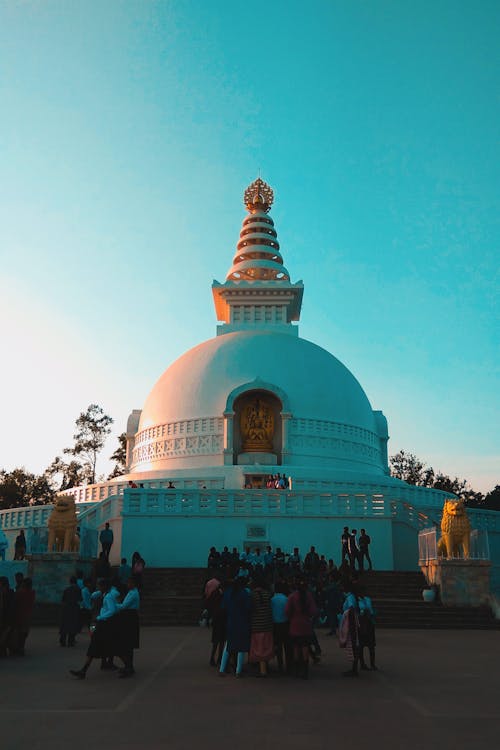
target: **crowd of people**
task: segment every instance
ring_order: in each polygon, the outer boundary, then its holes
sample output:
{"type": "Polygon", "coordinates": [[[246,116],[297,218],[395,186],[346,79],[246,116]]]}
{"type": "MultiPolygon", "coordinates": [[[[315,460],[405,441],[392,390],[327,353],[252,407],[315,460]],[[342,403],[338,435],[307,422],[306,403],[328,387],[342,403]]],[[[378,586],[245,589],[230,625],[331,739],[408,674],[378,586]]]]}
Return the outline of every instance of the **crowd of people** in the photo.
{"type": "Polygon", "coordinates": [[[360,670],[376,670],[375,653],[375,611],[360,578],[360,569],[346,556],[339,568],[312,546],[303,560],[297,547],[289,554],[267,547],[265,552],[248,548],[243,552],[225,547],[220,553],[212,546],[208,560],[211,576],[204,586],[205,608],[202,622],[212,626],[210,664],[218,667],[220,675],[225,675],[231,665],[237,677],[243,676],[245,661],[256,666],[257,676],[266,678],[271,660],[276,659],[278,673],[308,678],[310,660],[317,663],[321,657],[321,648],[315,630],[320,625],[327,625],[329,635],[338,635],[340,646],[346,650],[350,668],[344,672],[345,676],[357,676],[360,670]],[[365,648],[369,654],[369,667],[365,660],[365,648]]]}
{"type": "MultiPolygon", "coordinates": [[[[238,678],[248,672],[246,662],[255,666],[256,676],[267,677],[271,661],[276,660],[278,673],[308,678],[310,661],[317,662],[321,660],[321,647],[316,634],[317,626],[326,626],[330,635],[336,635],[350,662],[344,676],[357,676],[360,669],[375,669],[375,614],[371,600],[363,585],[364,561],[372,568],[369,552],[370,538],[362,528],[359,537],[356,530],[345,527],[341,539],[342,560],[339,567],[312,545],[304,558],[296,546],[291,553],[268,546],[264,549],[247,547],[243,552],[225,547],[220,552],[212,546],[208,559],[209,577],[204,588],[205,622],[212,626],[210,663],[223,677],[232,669],[238,678]],[[365,660],[365,648],[369,656],[369,667],[365,660]]],[[[84,679],[94,659],[101,659],[101,670],[118,671],[120,678],[134,675],[133,652],[139,645],[139,620],[140,592],[145,563],[139,552],[134,552],[130,565],[124,557],[117,571],[113,573],[108,559],[112,540],[105,537],[101,538],[102,550],[88,578],[78,570],[63,592],[59,637],[60,647],[74,647],[78,634],[85,632],[90,636],[86,660],[80,669],[69,670],[76,679],[84,679]],[[114,661],[115,657],[123,661],[120,670],[114,661]]],[[[0,577],[0,656],[23,655],[30,627],[35,597],[31,580],[18,571],[15,589],[11,589],[7,577],[0,577]]]]}
{"type": "MultiPolygon", "coordinates": [[[[145,562],[139,552],[134,552],[130,566],[124,557],[114,575],[108,559],[107,539],[103,539],[103,548],[88,577],[84,576],[82,571],[76,571],[62,595],[59,634],[60,647],[75,647],[78,634],[86,633],[90,638],[85,664],[78,670],[69,670],[77,679],[84,679],[92,661],[96,658],[101,658],[101,670],[118,671],[120,677],[129,677],[134,674],[133,653],[139,646],[139,618],[140,592],[145,562]],[[121,658],[123,665],[121,669],[114,664],[114,657],[121,658]]],[[[26,640],[30,629],[35,599],[35,592],[30,578],[25,578],[22,572],[15,572],[15,590],[10,587],[9,579],[5,576],[0,576],[0,657],[13,656],[24,656],[26,640]]]]}

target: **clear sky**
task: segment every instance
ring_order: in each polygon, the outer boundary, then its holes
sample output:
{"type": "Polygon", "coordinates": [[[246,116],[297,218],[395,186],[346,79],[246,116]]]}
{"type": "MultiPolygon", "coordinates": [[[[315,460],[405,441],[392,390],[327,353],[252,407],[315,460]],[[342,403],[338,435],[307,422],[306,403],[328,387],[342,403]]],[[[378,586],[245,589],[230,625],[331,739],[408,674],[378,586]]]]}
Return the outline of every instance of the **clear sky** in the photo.
{"type": "Polygon", "coordinates": [[[116,430],[103,456],[110,454],[132,408],[139,408],[162,371],[185,350],[216,333],[210,286],[213,278],[223,281],[230,265],[244,213],[242,191],[260,173],[275,190],[274,218],[284,260],[294,280],[305,280],[301,335],[330,350],[357,376],[375,409],[382,409],[389,420],[391,454],[406,448],[443,472],[467,478],[484,492],[500,481],[499,461],[498,164],[500,3],[496,0],[364,0],[277,0],[261,4],[237,0],[97,0],[0,0],[0,288],[2,365],[0,369],[0,467],[41,471],[71,440],[76,416],[94,401],[114,417],[116,430]]]}

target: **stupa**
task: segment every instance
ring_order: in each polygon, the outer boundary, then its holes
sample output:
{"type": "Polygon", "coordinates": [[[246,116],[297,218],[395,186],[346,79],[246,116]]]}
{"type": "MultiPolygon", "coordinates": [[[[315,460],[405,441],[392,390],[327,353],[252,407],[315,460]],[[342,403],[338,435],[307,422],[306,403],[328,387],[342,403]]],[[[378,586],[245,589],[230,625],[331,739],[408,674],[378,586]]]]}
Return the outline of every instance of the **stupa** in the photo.
{"type": "Polygon", "coordinates": [[[313,477],[352,474],[352,479],[360,473],[381,477],[387,476],[387,422],[380,410],[374,412],[360,384],[344,365],[322,348],[297,335],[304,289],[302,282],[292,283],[282,258],[277,233],[269,213],[273,200],[273,191],[260,177],[248,187],[243,198],[247,209],[233,261],[223,284],[213,281],[212,290],[218,324],[216,337],[196,346],[173,363],[156,382],[141,411],[133,411],[127,426],[127,457],[131,473],[143,480],[164,472],[177,478],[200,471],[203,479],[215,474],[224,476],[224,488],[262,487],[265,475],[280,472],[291,477],[293,486],[305,487],[313,477]]]}
{"type": "MultiPolygon", "coordinates": [[[[270,210],[274,199],[272,189],[259,177],[244,192],[245,215],[233,259],[224,283],[213,281],[212,288],[217,324],[215,337],[189,350],[166,369],[147,396],[143,408],[132,411],[127,424],[127,467],[125,475],[103,483],[66,490],[77,501],[81,539],[87,555],[95,554],[97,533],[109,521],[115,535],[111,558],[114,563],[138,549],[152,566],[197,566],[205,563],[209,547],[279,546],[290,552],[297,545],[303,550],[312,545],[338,562],[342,527],[366,528],[372,539],[372,556],[378,569],[416,570],[418,563],[417,534],[422,527],[438,521],[446,494],[438,490],[410,486],[390,476],[387,457],[388,425],[382,412],[373,409],[359,382],[341,362],[323,348],[300,337],[298,329],[304,289],[302,281],[293,282],[284,262],[270,210]],[[269,476],[286,477],[285,489],[269,487],[269,476]]],[[[18,527],[41,527],[51,508],[4,511],[3,526],[13,538],[18,527]]]]}

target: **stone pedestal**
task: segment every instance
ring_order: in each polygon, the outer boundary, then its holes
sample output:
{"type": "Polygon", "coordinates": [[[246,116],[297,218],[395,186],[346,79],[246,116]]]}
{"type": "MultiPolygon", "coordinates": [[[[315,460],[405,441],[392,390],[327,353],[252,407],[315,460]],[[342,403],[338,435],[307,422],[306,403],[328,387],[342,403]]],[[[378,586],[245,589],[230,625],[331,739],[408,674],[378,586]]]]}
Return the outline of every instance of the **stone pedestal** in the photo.
{"type": "Polygon", "coordinates": [[[439,587],[441,601],[444,606],[462,606],[477,607],[488,602],[490,591],[489,583],[491,563],[487,560],[438,559],[420,562],[420,567],[430,585],[435,585],[439,587]]]}
{"type": "Polygon", "coordinates": [[[60,603],[64,589],[68,586],[70,577],[75,575],[77,570],[81,570],[86,578],[90,574],[94,560],[82,558],[76,553],[42,553],[27,556],[28,564],[27,575],[32,578],[34,589],[36,593],[36,601],[40,603],[60,603]]]}

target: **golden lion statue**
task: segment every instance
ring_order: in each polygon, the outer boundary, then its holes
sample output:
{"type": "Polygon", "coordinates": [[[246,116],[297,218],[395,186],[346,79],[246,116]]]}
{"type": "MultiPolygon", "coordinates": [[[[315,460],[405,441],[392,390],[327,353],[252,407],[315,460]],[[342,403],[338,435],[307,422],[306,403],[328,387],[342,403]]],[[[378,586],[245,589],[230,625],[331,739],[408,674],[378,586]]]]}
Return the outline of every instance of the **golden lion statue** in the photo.
{"type": "Polygon", "coordinates": [[[463,551],[463,558],[468,560],[470,549],[470,522],[467,515],[463,500],[447,499],[444,504],[441,525],[441,538],[438,543],[438,555],[449,558],[460,556],[460,551],[463,551]]]}
{"type": "Polygon", "coordinates": [[[78,552],[79,548],[79,538],[76,533],[77,527],[77,522],[75,501],[71,496],[56,496],[54,507],[48,519],[47,525],[49,530],[48,539],[48,552],[52,552],[55,545],[55,551],[62,552],[78,552]]]}

